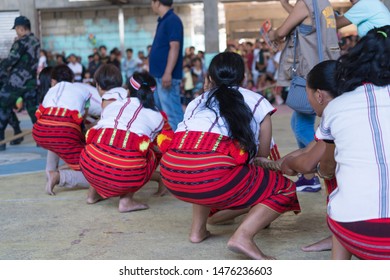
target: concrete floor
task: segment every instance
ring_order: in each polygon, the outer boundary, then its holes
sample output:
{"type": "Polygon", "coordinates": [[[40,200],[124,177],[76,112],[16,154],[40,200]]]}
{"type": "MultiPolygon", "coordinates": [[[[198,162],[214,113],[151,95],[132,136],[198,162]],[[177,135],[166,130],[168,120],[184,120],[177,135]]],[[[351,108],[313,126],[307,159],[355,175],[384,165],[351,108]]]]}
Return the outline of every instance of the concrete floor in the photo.
{"type": "MultiPolygon", "coordinates": [[[[157,188],[157,183],[150,182],[134,197],[150,205],[150,210],[122,214],[118,212],[118,198],[112,198],[90,206],[85,203],[86,189],[74,190],[55,188],[56,196],[49,196],[44,193],[45,177],[43,170],[35,173],[0,176],[0,260],[7,260],[132,260],[195,260],[242,260],[247,258],[229,251],[226,247],[226,243],[239,222],[232,225],[210,226],[212,237],[199,244],[192,244],[187,240],[191,218],[191,205],[180,201],[171,196],[157,197],[151,196],[157,188]]],[[[326,195],[324,187],[319,193],[299,193],[302,210],[302,214],[287,213],[272,223],[271,227],[260,232],[256,237],[256,241],[263,252],[283,260],[318,260],[330,258],[330,252],[306,253],[300,250],[301,246],[311,243],[329,235],[325,221],[326,205],[326,195]]],[[[289,128],[290,110],[285,106],[281,106],[272,118],[275,139],[282,155],[296,148],[295,141],[289,128]]],[[[35,145],[31,136],[28,136],[20,147],[31,147],[35,145]]],[[[7,153],[0,153],[0,175],[4,169],[1,161],[6,159],[7,153]]],[[[9,136],[12,131],[6,131],[9,136]]]]}

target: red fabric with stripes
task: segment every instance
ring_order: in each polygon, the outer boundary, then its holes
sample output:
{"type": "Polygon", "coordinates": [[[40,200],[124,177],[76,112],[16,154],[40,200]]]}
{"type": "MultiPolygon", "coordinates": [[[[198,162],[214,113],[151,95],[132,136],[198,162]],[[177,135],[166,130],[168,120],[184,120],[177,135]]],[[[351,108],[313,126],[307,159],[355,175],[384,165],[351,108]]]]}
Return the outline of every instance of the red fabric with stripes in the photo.
{"type": "MultiPolygon", "coordinates": [[[[171,125],[170,127],[168,120],[168,117],[165,112],[161,111],[160,112],[163,117],[164,124],[162,130],[163,131],[172,131],[171,125]]],[[[162,152],[159,149],[157,143],[157,136],[156,138],[152,144],[154,146],[152,147],[155,153],[156,157],[159,163],[160,161],[162,156],[162,152]]]]}
{"type": "Polygon", "coordinates": [[[98,139],[102,131],[95,131],[92,136],[88,136],[88,144],[80,155],[80,166],[83,173],[87,180],[96,191],[104,198],[113,197],[136,192],[149,181],[153,173],[157,167],[158,162],[153,151],[149,147],[144,151],[139,151],[139,144],[145,140],[145,137],[140,137],[136,134],[130,133],[127,143],[123,149],[123,142],[127,131],[117,130],[115,137],[110,146],[111,136],[114,129],[107,129],[98,142],[98,139]]]}
{"type": "Polygon", "coordinates": [[[327,219],[329,228],[342,245],[350,252],[357,257],[361,259],[376,260],[390,260],[390,218],[384,219],[375,219],[371,220],[347,223],[336,222],[329,217],[327,219]]]}
{"type": "MultiPolygon", "coordinates": [[[[279,153],[278,148],[276,144],[274,144],[270,151],[270,159],[275,161],[281,158],[279,153]]],[[[210,210],[209,217],[211,217],[212,216],[220,210],[215,208],[213,208],[210,210]]],[[[279,172],[277,172],[281,174],[283,173],[279,172]]]]}
{"type": "Polygon", "coordinates": [[[324,179],[325,187],[326,185],[327,195],[327,202],[329,202],[329,196],[337,187],[337,182],[336,177],[331,178],[333,179],[324,179]]]}
{"type": "Polygon", "coordinates": [[[74,119],[73,113],[62,115],[50,115],[44,114],[39,116],[39,118],[33,127],[32,134],[34,139],[38,145],[57,154],[68,166],[74,170],[80,170],[79,164],[80,154],[85,145],[85,139],[78,121],[74,119]]]}
{"type": "MultiPolygon", "coordinates": [[[[197,150],[178,150],[176,146],[171,146],[167,153],[163,155],[160,166],[160,170],[164,183],[172,194],[181,200],[218,209],[240,209],[252,206],[261,203],[279,213],[283,213],[287,211],[294,211],[299,212],[300,208],[296,194],[295,183],[284,177],[279,173],[263,169],[250,164],[237,164],[237,161],[231,156],[220,152],[206,151],[201,147],[197,150]]],[[[204,139],[208,146],[212,138],[204,139]]]]}

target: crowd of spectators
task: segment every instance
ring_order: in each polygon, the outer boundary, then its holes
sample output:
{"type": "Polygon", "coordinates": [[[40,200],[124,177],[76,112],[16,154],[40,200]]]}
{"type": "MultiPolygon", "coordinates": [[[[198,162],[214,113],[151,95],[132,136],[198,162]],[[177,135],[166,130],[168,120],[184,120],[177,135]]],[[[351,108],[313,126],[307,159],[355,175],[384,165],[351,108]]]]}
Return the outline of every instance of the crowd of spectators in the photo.
{"type": "MultiPolygon", "coordinates": [[[[94,83],[93,76],[100,65],[108,63],[114,65],[120,69],[124,79],[129,78],[135,72],[149,72],[149,52],[151,46],[147,46],[146,51],[140,50],[136,54],[132,48],[127,48],[124,56],[118,48],[114,48],[108,52],[106,46],[102,45],[98,48],[94,48],[91,55],[88,55],[88,63],[82,63],[81,57],[73,53],[65,56],[65,52],[55,53],[42,49],[40,55],[38,70],[38,74],[45,66],[55,66],[61,64],[66,64],[71,68],[75,75],[75,81],[87,83],[93,85],[94,83]]],[[[267,44],[261,39],[229,43],[225,51],[235,52],[241,55],[245,63],[246,71],[243,87],[264,95],[271,103],[279,105],[284,103],[287,93],[287,89],[277,85],[277,79],[279,63],[282,46],[276,52],[269,48],[267,44]]],[[[183,79],[181,89],[181,100],[184,107],[194,98],[203,92],[203,86],[207,71],[207,66],[205,62],[205,53],[201,50],[196,51],[195,46],[190,46],[185,49],[183,64],[183,79]]],[[[340,39],[340,46],[343,53],[347,53],[349,49],[355,45],[358,37],[353,35],[348,35],[340,39]]]]}

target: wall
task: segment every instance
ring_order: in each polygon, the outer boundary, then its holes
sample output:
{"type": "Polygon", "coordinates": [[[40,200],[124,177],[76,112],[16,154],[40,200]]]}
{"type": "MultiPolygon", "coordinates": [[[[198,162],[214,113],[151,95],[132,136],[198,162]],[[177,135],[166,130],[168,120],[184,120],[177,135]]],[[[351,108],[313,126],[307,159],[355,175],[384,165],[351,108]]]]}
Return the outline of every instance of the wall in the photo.
{"type": "MultiPolygon", "coordinates": [[[[86,65],[88,56],[92,53],[93,48],[102,45],[106,45],[108,52],[115,47],[120,48],[119,28],[118,19],[118,8],[114,6],[106,9],[91,9],[79,11],[74,10],[56,11],[41,11],[42,41],[42,47],[47,50],[57,53],[65,52],[66,57],[72,53],[82,56],[82,62],[86,65]]],[[[152,43],[157,24],[157,15],[153,14],[149,7],[128,7],[123,9],[125,21],[125,48],[133,48],[135,54],[140,50],[146,51],[146,46],[152,43]]],[[[192,44],[191,35],[191,7],[187,5],[185,6],[175,7],[175,11],[181,18],[185,27],[185,36],[184,45],[188,46],[192,44]]]]}

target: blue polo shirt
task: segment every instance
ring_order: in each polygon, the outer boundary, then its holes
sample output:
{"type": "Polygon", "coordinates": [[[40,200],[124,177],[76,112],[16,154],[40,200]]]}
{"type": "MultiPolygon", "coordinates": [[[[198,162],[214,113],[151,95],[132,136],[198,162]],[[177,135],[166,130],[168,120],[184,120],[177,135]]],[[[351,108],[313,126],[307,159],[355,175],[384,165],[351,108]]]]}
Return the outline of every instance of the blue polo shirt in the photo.
{"type": "Polygon", "coordinates": [[[172,79],[182,79],[183,50],[183,25],[180,19],[173,11],[171,8],[162,18],[160,16],[158,19],[158,23],[155,37],[152,46],[149,59],[149,68],[150,74],[157,78],[161,78],[163,75],[166,67],[170,46],[170,42],[174,41],[178,41],[180,45],[178,58],[172,74],[172,79]]]}

